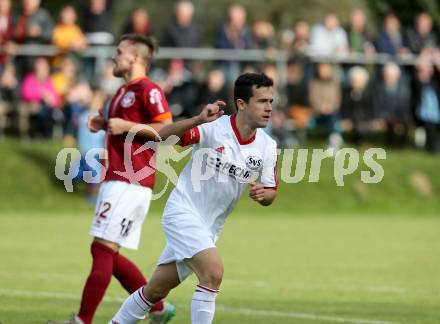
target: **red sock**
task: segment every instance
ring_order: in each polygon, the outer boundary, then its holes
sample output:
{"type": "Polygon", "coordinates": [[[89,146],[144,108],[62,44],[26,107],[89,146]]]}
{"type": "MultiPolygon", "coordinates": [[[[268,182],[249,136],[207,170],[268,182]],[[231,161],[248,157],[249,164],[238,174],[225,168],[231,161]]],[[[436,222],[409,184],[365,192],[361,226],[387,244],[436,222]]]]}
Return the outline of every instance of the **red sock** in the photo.
{"type": "Polygon", "coordinates": [[[92,268],[85,285],[83,292],[80,308],[78,315],[83,321],[86,324],[90,324],[98,306],[101,301],[110,282],[111,281],[113,265],[113,257],[116,252],[110,248],[98,242],[94,241],[91,246],[91,251],[93,258],[92,268]]]}
{"type": "MultiPolygon", "coordinates": [[[[130,294],[134,292],[141,287],[147,284],[146,280],[136,265],[128,259],[119,253],[114,255],[113,271],[113,275],[119,280],[121,284],[130,294]]],[[[164,302],[160,301],[152,307],[150,311],[159,311],[163,309],[163,303],[164,302]]]]}
{"type": "Polygon", "coordinates": [[[113,274],[120,282],[123,287],[131,294],[141,287],[147,284],[146,280],[141,272],[135,264],[121,254],[118,253],[114,255],[113,262],[113,274]]]}

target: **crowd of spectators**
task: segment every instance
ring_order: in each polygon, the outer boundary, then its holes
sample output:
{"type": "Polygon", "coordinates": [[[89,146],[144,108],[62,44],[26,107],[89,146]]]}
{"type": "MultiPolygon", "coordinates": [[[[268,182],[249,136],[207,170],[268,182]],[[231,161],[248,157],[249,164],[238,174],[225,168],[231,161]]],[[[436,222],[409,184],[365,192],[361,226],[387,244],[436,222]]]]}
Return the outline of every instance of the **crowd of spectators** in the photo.
{"type": "MultiPolygon", "coordinates": [[[[381,135],[388,146],[398,148],[416,145],[432,152],[440,152],[440,54],[431,16],[426,12],[416,13],[413,25],[404,28],[395,12],[387,14],[378,32],[373,35],[364,11],[356,7],[347,18],[347,26],[343,26],[337,13],[325,12],[321,23],[313,24],[299,19],[287,30],[277,31],[270,21],[260,20],[249,23],[245,7],[233,3],[228,9],[211,46],[220,49],[258,49],[267,51],[268,56],[278,48],[289,52],[290,58],[285,72],[287,84],[277,88],[272,124],[267,129],[285,148],[303,144],[311,135],[325,133],[330,147],[340,147],[346,140],[358,145],[367,145],[381,135]],[[356,53],[371,58],[378,54],[389,54],[389,61],[383,64],[334,64],[328,57],[356,53]],[[399,64],[400,60],[413,58],[414,64],[399,64]]],[[[24,139],[62,137],[68,146],[76,143],[85,146],[103,138],[91,138],[83,128],[84,117],[105,105],[122,82],[113,77],[111,60],[97,70],[94,57],[80,55],[83,50],[98,45],[113,45],[123,33],[135,33],[158,38],[162,47],[198,48],[202,46],[202,31],[195,18],[198,14],[193,4],[186,0],[177,2],[174,15],[162,31],[153,30],[148,6],[134,9],[118,35],[111,33],[113,0],[80,1],[78,6],[66,5],[59,12],[58,17],[52,17],[39,0],[0,0],[0,134],[16,134],[24,139]],[[17,49],[23,44],[51,44],[58,48],[58,54],[50,57],[22,57],[17,49]]],[[[149,74],[164,89],[175,118],[197,115],[202,104],[221,98],[230,101],[226,113],[234,113],[234,106],[230,99],[232,81],[243,71],[262,70],[277,81],[279,71],[271,61],[257,64],[233,60],[212,62],[208,64],[176,58],[168,61],[157,62],[149,74]]]]}

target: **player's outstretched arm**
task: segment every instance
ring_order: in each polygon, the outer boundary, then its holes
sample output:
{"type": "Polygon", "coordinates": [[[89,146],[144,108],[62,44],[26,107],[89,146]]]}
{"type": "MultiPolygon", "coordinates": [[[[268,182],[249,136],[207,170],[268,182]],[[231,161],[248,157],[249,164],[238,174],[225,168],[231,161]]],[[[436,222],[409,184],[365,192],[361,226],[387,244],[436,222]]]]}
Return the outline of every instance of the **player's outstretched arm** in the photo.
{"type": "Polygon", "coordinates": [[[114,135],[120,135],[126,133],[133,132],[135,135],[143,137],[151,140],[155,140],[157,131],[158,132],[165,126],[172,123],[172,119],[171,118],[155,123],[146,124],[142,124],[122,119],[123,118],[110,118],[107,125],[107,130],[109,134],[114,135]]]}
{"type": "Polygon", "coordinates": [[[264,206],[268,206],[271,205],[274,200],[276,196],[277,191],[272,188],[265,188],[264,185],[255,183],[256,182],[252,182],[251,184],[250,182],[250,189],[249,194],[250,198],[264,206]]]}
{"type": "Polygon", "coordinates": [[[214,103],[206,105],[198,116],[176,122],[168,125],[162,128],[159,132],[160,138],[156,139],[158,141],[162,140],[162,141],[166,140],[169,136],[175,135],[180,138],[189,130],[199,125],[210,122],[214,121],[223,115],[223,107],[227,104],[224,102],[219,100],[214,103]]]}

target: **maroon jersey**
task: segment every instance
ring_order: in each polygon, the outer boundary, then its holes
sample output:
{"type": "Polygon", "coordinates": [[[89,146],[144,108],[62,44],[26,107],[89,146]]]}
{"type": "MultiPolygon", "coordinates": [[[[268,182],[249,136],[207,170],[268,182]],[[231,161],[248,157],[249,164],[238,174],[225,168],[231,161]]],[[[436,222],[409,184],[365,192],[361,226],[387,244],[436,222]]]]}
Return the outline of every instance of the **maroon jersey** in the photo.
{"type": "MultiPolygon", "coordinates": [[[[144,137],[138,136],[130,137],[131,134],[113,135],[107,134],[106,139],[106,147],[108,154],[108,165],[104,181],[115,180],[138,184],[148,187],[153,189],[155,177],[155,148],[140,148],[149,141],[144,137]]],[[[147,77],[134,80],[122,86],[116,93],[112,99],[109,107],[108,118],[120,118],[140,124],[145,124],[156,123],[172,117],[167,101],[161,89],[147,77]]]]}

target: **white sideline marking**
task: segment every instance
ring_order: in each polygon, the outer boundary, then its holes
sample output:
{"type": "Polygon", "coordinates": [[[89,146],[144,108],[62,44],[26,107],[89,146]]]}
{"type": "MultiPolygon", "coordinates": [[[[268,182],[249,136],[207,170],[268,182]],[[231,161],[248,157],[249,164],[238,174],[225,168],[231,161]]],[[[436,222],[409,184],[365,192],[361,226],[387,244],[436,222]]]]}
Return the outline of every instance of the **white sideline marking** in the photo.
{"type": "MultiPolygon", "coordinates": [[[[324,321],[344,323],[363,324],[399,324],[396,322],[377,320],[353,319],[341,317],[320,315],[316,314],[291,311],[276,311],[256,309],[230,307],[228,306],[217,305],[216,308],[222,311],[234,314],[239,314],[260,317],[269,317],[292,318],[320,321],[324,321]]],[[[26,291],[10,289],[0,289],[0,295],[7,296],[25,297],[34,298],[50,298],[70,300],[79,300],[81,296],[73,294],[60,292],[32,291],[26,291]]],[[[104,302],[116,302],[121,303],[126,299],[121,297],[104,297],[104,302]]],[[[181,308],[187,308],[187,305],[179,304],[175,305],[181,308]]]]}
{"type": "Polygon", "coordinates": [[[242,308],[229,307],[220,305],[216,305],[216,309],[217,309],[231,313],[247,315],[253,316],[270,317],[298,318],[307,320],[326,321],[344,323],[367,324],[399,324],[396,322],[377,320],[353,319],[340,317],[319,315],[311,313],[307,313],[287,311],[279,311],[261,310],[242,308]]]}
{"type": "MultiPolygon", "coordinates": [[[[251,286],[259,288],[271,288],[278,287],[295,289],[317,291],[327,291],[332,290],[353,291],[381,293],[396,294],[404,294],[412,292],[423,294],[428,292],[421,289],[411,291],[407,288],[386,286],[362,285],[338,283],[324,285],[318,284],[309,284],[293,283],[286,280],[282,282],[266,281],[256,280],[252,281],[236,279],[223,279],[223,285],[244,285],[248,287],[251,286]]],[[[55,278],[72,280],[73,274],[69,273],[45,272],[33,272],[33,277],[47,280],[55,278]]],[[[28,272],[16,272],[0,271],[0,276],[12,276],[16,277],[18,275],[28,277],[28,272]]]]}

